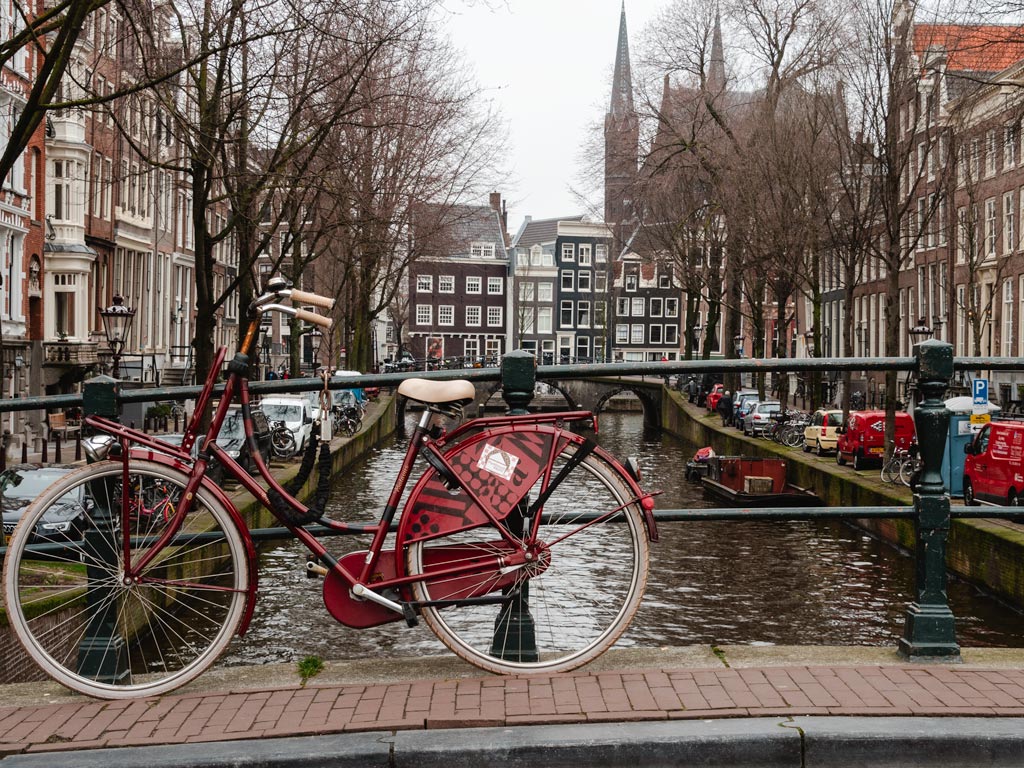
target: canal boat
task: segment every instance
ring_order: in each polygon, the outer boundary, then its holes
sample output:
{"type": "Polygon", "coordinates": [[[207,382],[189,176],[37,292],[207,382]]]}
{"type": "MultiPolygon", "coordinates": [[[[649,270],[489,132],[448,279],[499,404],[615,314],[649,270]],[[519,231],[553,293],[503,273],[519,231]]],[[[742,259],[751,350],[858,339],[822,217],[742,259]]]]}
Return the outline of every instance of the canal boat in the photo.
{"type": "Polygon", "coordinates": [[[730,505],[745,507],[784,507],[819,506],[823,504],[819,497],[807,489],[789,483],[786,478],[787,462],[783,459],[734,456],[712,456],[706,463],[708,472],[699,479],[705,492],[721,499],[730,505]]]}

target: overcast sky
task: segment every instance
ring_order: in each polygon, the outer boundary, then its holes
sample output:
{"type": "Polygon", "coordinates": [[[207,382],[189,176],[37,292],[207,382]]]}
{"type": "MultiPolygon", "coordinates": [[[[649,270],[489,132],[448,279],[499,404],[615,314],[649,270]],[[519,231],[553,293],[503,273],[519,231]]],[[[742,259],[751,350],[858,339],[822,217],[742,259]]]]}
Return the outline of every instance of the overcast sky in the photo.
{"type": "MultiPolygon", "coordinates": [[[[504,161],[511,180],[501,191],[508,202],[510,234],[514,235],[526,214],[538,219],[586,212],[572,190],[584,191],[599,206],[603,196],[600,188],[581,190],[581,153],[592,127],[602,125],[609,102],[622,0],[495,0],[466,6],[462,0],[451,0],[445,5],[451,13],[449,28],[454,43],[463,50],[481,85],[500,108],[508,129],[504,161]]],[[[626,0],[627,23],[634,69],[639,38],[647,23],[669,0],[626,0]]]]}

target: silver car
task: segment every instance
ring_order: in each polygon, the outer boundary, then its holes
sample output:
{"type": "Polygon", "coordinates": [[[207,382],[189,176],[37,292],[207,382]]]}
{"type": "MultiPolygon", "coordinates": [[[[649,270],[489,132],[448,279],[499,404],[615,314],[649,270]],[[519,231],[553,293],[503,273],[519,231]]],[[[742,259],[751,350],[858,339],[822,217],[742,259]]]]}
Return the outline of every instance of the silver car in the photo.
{"type": "Polygon", "coordinates": [[[743,425],[743,431],[745,435],[760,435],[764,433],[770,425],[772,421],[772,415],[781,412],[781,403],[778,401],[764,401],[756,404],[744,418],[743,425]]]}

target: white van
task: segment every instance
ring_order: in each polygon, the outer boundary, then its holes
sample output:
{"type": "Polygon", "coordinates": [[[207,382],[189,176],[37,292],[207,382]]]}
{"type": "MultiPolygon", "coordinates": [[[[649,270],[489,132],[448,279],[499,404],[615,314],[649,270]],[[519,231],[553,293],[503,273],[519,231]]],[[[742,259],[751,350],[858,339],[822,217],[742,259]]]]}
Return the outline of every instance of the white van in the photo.
{"type": "Polygon", "coordinates": [[[310,438],[312,433],[313,417],[312,410],[308,400],[302,395],[276,395],[262,398],[260,406],[273,427],[273,422],[280,421],[292,432],[298,451],[303,450],[310,438]]]}

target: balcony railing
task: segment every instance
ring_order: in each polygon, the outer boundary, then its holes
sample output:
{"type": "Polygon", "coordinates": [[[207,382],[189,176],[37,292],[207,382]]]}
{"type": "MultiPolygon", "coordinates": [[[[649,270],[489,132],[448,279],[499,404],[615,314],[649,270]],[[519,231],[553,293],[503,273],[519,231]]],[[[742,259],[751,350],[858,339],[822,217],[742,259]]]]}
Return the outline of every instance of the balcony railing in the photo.
{"type": "Polygon", "coordinates": [[[81,366],[93,365],[98,362],[98,345],[94,342],[56,341],[58,342],[44,342],[43,346],[44,352],[44,365],[81,366]]]}

